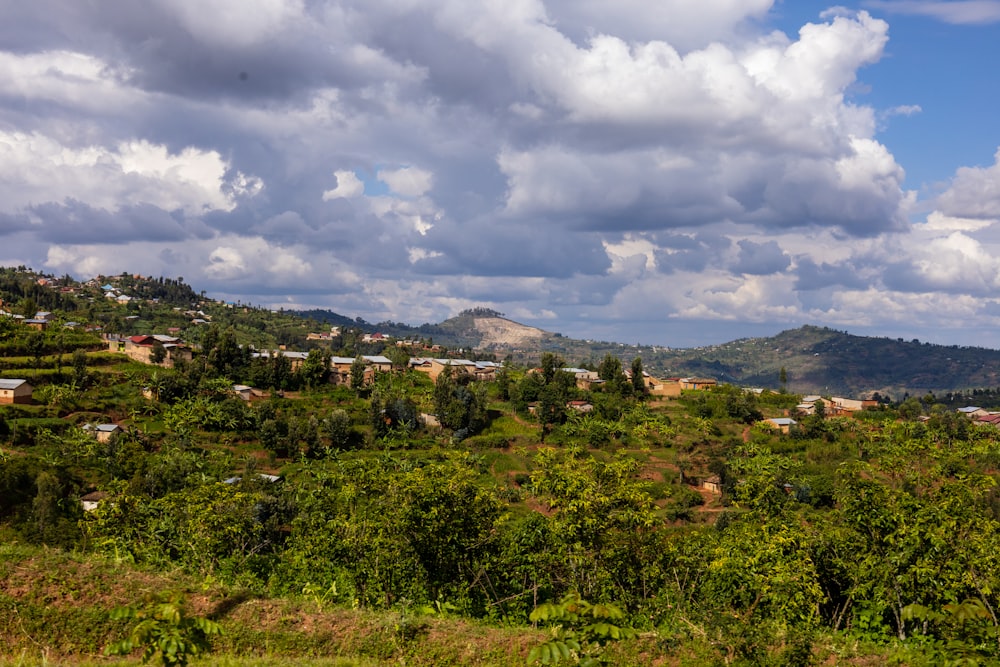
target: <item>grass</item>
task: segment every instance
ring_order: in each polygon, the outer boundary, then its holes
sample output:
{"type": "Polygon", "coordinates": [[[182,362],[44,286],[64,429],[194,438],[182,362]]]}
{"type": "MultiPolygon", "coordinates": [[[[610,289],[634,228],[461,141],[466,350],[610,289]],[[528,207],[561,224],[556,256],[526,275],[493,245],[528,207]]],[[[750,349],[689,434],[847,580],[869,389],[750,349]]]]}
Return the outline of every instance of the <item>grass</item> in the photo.
{"type": "MultiPolygon", "coordinates": [[[[0,546],[0,665],[77,665],[106,664],[103,648],[124,636],[127,626],[108,617],[114,607],[140,602],[145,594],[163,590],[182,590],[195,614],[212,618],[222,625],[225,634],[214,642],[215,652],[204,662],[215,665],[355,665],[362,667],[401,665],[499,667],[522,662],[530,646],[545,635],[529,628],[496,628],[466,619],[405,614],[399,610],[381,612],[320,605],[313,600],[264,597],[201,581],[178,572],[158,573],[102,558],[7,543],[0,546]]],[[[138,664],[135,660],[116,661],[116,664],[138,664]]]]}

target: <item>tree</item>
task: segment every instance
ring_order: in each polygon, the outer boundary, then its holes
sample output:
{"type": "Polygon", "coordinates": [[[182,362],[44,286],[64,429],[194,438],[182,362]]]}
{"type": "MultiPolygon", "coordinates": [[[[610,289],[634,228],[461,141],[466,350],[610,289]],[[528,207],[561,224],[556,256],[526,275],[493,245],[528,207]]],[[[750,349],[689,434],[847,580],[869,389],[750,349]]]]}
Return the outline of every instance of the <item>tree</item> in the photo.
{"type": "Polygon", "coordinates": [[[365,381],[365,376],[366,364],[363,358],[359,355],[353,361],[350,368],[350,385],[352,389],[360,391],[364,387],[365,381]]]}
{"type": "Polygon", "coordinates": [[[166,350],[164,346],[160,341],[156,340],[153,344],[149,359],[152,364],[161,364],[166,357],[166,350]]]}
{"type": "Polygon", "coordinates": [[[441,425],[452,430],[454,439],[459,441],[480,431],[486,424],[486,407],[485,386],[468,381],[472,379],[466,376],[455,379],[451,367],[446,367],[437,378],[434,393],[435,410],[441,425]]]}
{"type": "Polygon", "coordinates": [[[634,393],[639,396],[644,396],[649,392],[645,382],[642,361],[640,357],[636,357],[631,364],[631,382],[634,393]]]}
{"type": "Polygon", "coordinates": [[[393,369],[400,370],[405,370],[408,368],[410,357],[409,353],[403,348],[398,346],[392,346],[385,354],[391,361],[393,369]]]}
{"type": "Polygon", "coordinates": [[[636,637],[637,633],[633,628],[617,624],[625,620],[625,613],[614,604],[594,604],[582,599],[576,592],[565,595],[558,603],[546,603],[538,606],[530,615],[530,620],[535,623],[542,622],[552,625],[552,637],[545,642],[532,648],[528,656],[528,664],[552,665],[566,662],[584,667],[597,667],[608,663],[602,649],[609,642],[636,637]]]}
{"type": "Polygon", "coordinates": [[[787,377],[786,367],[782,366],[779,372],[779,377],[780,389],[781,393],[785,393],[787,390],[787,383],[788,375],[787,377]]]}
{"type": "Polygon", "coordinates": [[[299,370],[299,374],[307,388],[314,389],[326,383],[329,377],[330,371],[330,357],[324,351],[317,349],[312,349],[308,354],[299,370]]]}
{"type": "Polygon", "coordinates": [[[553,381],[558,370],[560,370],[565,364],[564,360],[556,354],[549,352],[544,352],[541,357],[541,362],[542,377],[546,383],[553,381]]]}
{"type": "Polygon", "coordinates": [[[208,619],[189,615],[179,594],[160,594],[149,599],[143,608],[126,607],[118,608],[111,613],[111,618],[117,620],[133,620],[137,621],[127,638],[109,646],[105,652],[109,655],[127,655],[137,648],[142,648],[142,662],[147,663],[152,659],[167,667],[185,667],[190,659],[211,650],[209,639],[212,635],[222,635],[221,626],[208,619]]]}
{"type": "Polygon", "coordinates": [[[88,378],[87,375],[87,356],[85,350],[78,349],[73,352],[72,358],[73,376],[74,383],[79,387],[84,387],[88,378]]]}
{"type": "Polygon", "coordinates": [[[330,416],[325,422],[326,434],[330,441],[330,446],[335,449],[345,449],[349,447],[353,438],[352,424],[351,419],[347,412],[342,409],[338,408],[333,410],[330,416]]]}

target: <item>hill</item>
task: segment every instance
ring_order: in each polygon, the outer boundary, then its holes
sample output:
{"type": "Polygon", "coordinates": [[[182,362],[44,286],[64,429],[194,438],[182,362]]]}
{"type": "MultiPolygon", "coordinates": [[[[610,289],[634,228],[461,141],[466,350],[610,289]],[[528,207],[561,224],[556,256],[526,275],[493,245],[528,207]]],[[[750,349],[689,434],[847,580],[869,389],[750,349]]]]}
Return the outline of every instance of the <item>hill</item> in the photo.
{"type": "Polygon", "coordinates": [[[956,392],[976,387],[995,387],[1000,385],[1000,351],[983,348],[935,345],[912,340],[857,336],[825,327],[804,326],[783,332],[773,337],[736,340],[722,345],[674,351],[653,356],[669,372],[715,375],[718,379],[751,386],[778,387],[781,368],[786,370],[789,390],[800,393],[841,393],[854,395],[874,391],[899,398],[905,393],[915,394],[956,392]]]}
{"type": "MultiPolygon", "coordinates": [[[[734,384],[779,389],[781,368],[787,373],[787,389],[793,392],[855,395],[875,393],[899,399],[906,394],[945,393],[1000,386],[1000,351],[977,347],[936,345],[920,341],[860,336],[829,328],[809,325],[784,331],[773,337],[739,339],[725,344],[683,349],[575,339],[515,322],[490,309],[469,310],[438,324],[425,324],[415,327],[387,321],[374,325],[332,313],[320,319],[333,323],[346,323],[400,338],[425,338],[454,350],[471,351],[509,358],[516,363],[535,363],[543,352],[557,353],[571,365],[595,367],[608,353],[627,362],[639,356],[647,372],[662,376],[707,376],[734,384]]],[[[315,318],[315,311],[302,311],[300,315],[315,318]]]]}
{"type": "MultiPolygon", "coordinates": [[[[825,327],[805,326],[765,338],[746,338],[719,345],[683,349],[575,339],[516,322],[489,308],[472,308],[440,323],[415,326],[390,321],[373,324],[327,310],[287,311],[273,312],[263,308],[213,301],[180,280],[125,275],[95,278],[85,284],[20,268],[0,270],[0,298],[12,309],[30,316],[37,309],[50,309],[88,325],[100,325],[105,334],[163,333],[170,329],[189,342],[200,345],[205,328],[193,323],[187,309],[198,310],[221,329],[233,329],[239,343],[265,350],[281,345],[300,350],[324,344],[306,338],[317,321],[338,326],[345,330],[379,332],[400,339],[418,339],[445,347],[450,355],[507,358],[517,364],[535,364],[544,352],[557,353],[570,365],[595,368],[607,354],[628,362],[640,356],[645,370],[659,377],[705,375],[733,384],[779,389],[781,368],[787,372],[787,387],[791,392],[857,395],[874,392],[899,400],[907,394],[966,392],[972,389],[1000,387],[1000,351],[981,348],[937,345],[910,340],[858,336],[825,327]],[[133,298],[125,306],[108,299],[102,286],[108,282],[119,292],[133,298]]],[[[349,337],[329,342],[337,353],[381,353],[381,343],[360,349],[349,337]]]]}

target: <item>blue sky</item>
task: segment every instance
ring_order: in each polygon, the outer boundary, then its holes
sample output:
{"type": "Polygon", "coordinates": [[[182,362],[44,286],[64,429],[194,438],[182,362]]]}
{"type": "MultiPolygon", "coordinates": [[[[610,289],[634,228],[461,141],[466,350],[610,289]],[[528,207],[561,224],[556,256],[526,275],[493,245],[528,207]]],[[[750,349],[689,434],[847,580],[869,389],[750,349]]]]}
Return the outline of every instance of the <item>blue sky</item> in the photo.
{"type": "MultiPolygon", "coordinates": [[[[906,187],[917,190],[931,189],[953,176],[956,165],[985,166],[993,165],[995,148],[1000,145],[1000,77],[996,65],[1000,52],[1000,3],[925,2],[924,11],[939,9],[941,19],[916,12],[920,7],[890,2],[877,3],[861,2],[849,6],[868,10],[889,22],[889,43],[880,62],[859,71],[860,92],[854,95],[859,103],[872,105],[879,109],[914,106],[920,108],[909,115],[895,115],[886,119],[878,136],[906,169],[906,187]],[[980,13],[966,19],[973,22],[953,23],[943,19],[950,15],[955,22],[962,20],[970,5],[981,5],[980,13]],[[954,7],[954,14],[947,14],[948,7],[954,7]]],[[[807,2],[781,2],[773,11],[773,26],[790,34],[828,9],[828,3],[807,2]]]]}
{"type": "Polygon", "coordinates": [[[1000,348],[1000,73],[1000,0],[866,0],[839,5],[791,0],[508,0],[155,0],[133,4],[38,0],[8,8],[0,28],[0,262],[82,277],[126,271],[183,278],[214,296],[276,307],[320,307],[373,321],[438,322],[470,306],[489,305],[516,320],[575,337],[687,347],[817,324],[857,333],[1000,348]]]}

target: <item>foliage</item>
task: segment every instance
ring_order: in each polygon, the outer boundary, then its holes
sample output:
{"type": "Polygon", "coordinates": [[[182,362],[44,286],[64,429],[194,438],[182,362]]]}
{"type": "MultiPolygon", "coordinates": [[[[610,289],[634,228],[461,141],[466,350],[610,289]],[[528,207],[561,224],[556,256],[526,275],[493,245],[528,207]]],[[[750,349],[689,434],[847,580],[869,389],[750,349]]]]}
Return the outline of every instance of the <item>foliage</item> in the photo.
{"type": "Polygon", "coordinates": [[[558,602],[541,604],[530,614],[531,622],[548,624],[552,626],[552,636],[543,643],[532,648],[527,659],[528,663],[548,665],[565,662],[583,667],[596,667],[609,662],[603,651],[603,647],[610,642],[636,637],[636,632],[633,628],[617,624],[625,620],[625,613],[614,604],[590,603],[574,593],[569,593],[558,602]]]}
{"type": "Polygon", "coordinates": [[[143,663],[153,660],[167,667],[185,667],[190,659],[211,651],[210,637],[221,634],[221,627],[215,622],[205,618],[188,615],[182,597],[177,594],[160,594],[153,596],[142,608],[128,607],[118,608],[111,612],[112,619],[136,621],[128,637],[108,647],[106,651],[107,655],[126,655],[137,649],[141,649],[143,663]]]}

